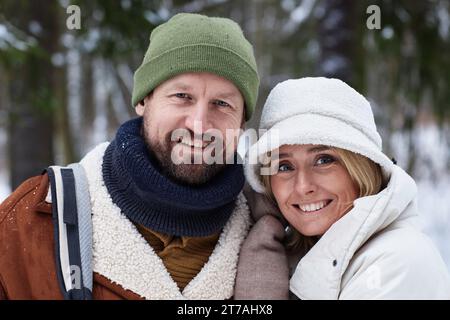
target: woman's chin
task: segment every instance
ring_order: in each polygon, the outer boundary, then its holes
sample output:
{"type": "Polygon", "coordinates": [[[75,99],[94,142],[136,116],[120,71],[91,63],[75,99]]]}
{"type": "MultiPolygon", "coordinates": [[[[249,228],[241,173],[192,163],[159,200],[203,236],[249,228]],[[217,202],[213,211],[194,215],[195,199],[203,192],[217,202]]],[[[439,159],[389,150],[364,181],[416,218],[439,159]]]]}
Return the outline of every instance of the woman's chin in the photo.
{"type": "Polygon", "coordinates": [[[319,229],[311,228],[312,229],[307,229],[303,231],[298,230],[302,235],[308,237],[321,236],[325,233],[324,231],[319,229]]]}
{"type": "Polygon", "coordinates": [[[291,226],[297,230],[300,234],[307,237],[320,236],[324,234],[328,228],[328,226],[326,226],[320,223],[313,223],[315,224],[309,223],[301,223],[301,225],[300,226],[298,222],[294,224],[292,223],[291,222],[291,226]]]}

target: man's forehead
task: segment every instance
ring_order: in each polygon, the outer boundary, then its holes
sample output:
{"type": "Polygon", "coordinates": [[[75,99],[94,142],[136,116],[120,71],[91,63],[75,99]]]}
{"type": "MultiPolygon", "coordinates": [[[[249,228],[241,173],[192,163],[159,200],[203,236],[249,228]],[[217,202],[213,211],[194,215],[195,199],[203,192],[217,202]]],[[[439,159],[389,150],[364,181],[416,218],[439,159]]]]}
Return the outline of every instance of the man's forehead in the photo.
{"type": "MultiPolygon", "coordinates": [[[[175,89],[190,90],[194,87],[185,81],[179,80],[176,81],[167,81],[164,83],[163,83],[167,89],[175,89]]],[[[171,78],[170,80],[172,80],[171,78]]]]}
{"type": "Polygon", "coordinates": [[[224,97],[230,97],[240,95],[239,89],[229,80],[225,78],[209,73],[185,73],[176,76],[167,80],[158,86],[168,90],[177,89],[185,91],[191,91],[197,89],[203,89],[204,86],[208,86],[210,89],[214,89],[214,91],[224,97]]]}

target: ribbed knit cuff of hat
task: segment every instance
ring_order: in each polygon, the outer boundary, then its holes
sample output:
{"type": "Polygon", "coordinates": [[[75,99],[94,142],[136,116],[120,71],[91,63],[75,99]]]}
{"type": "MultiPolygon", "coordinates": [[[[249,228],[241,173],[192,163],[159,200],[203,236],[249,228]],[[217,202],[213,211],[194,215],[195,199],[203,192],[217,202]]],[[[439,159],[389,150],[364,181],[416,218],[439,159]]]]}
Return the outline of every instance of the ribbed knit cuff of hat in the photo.
{"type": "Polygon", "coordinates": [[[125,123],[119,128],[115,139],[108,147],[105,153],[103,161],[102,172],[105,183],[112,200],[129,219],[155,231],[177,236],[201,237],[206,236],[219,232],[227,222],[235,206],[235,202],[244,185],[244,178],[242,165],[236,164],[227,165],[225,169],[210,181],[199,186],[189,186],[177,184],[162,174],[156,166],[156,160],[148,150],[145,142],[140,133],[143,118],[136,118],[125,123]]]}
{"type": "Polygon", "coordinates": [[[148,94],[161,83],[179,74],[190,72],[209,72],[227,79],[233,83],[240,91],[245,101],[246,113],[246,121],[250,118],[254,110],[258,94],[259,78],[252,45],[247,41],[240,26],[235,22],[227,18],[215,17],[209,17],[199,14],[179,13],[153,30],[150,37],[150,43],[141,65],[135,72],[132,97],[132,105],[136,106],[148,94]]]}
{"type": "Polygon", "coordinates": [[[246,120],[249,120],[253,112],[256,101],[259,83],[257,74],[256,70],[237,54],[225,48],[206,44],[180,47],[157,57],[143,64],[136,72],[134,78],[133,101],[133,105],[137,104],[152,90],[165,81],[179,74],[191,72],[206,72],[218,75],[232,82],[239,90],[243,96],[245,102],[246,112],[246,120]]]}

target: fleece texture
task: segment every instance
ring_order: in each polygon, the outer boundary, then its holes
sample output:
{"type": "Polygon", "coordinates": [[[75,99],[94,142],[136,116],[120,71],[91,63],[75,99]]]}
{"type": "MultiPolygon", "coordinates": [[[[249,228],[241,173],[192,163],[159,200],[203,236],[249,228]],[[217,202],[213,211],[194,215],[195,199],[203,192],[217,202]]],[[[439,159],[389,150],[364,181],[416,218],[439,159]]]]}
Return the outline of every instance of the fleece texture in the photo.
{"type": "Polygon", "coordinates": [[[102,175],[102,160],[109,143],[104,143],[99,145],[87,155],[80,163],[85,169],[89,184],[89,189],[91,197],[93,226],[93,270],[115,283],[147,299],[228,299],[232,297],[235,283],[238,256],[241,245],[248,232],[250,224],[250,214],[245,198],[242,193],[238,196],[235,209],[228,222],[223,229],[217,244],[209,260],[195,278],[181,292],[169,274],[162,261],[132,223],[112,201],[104,183],[102,175]]]}
{"type": "Polygon", "coordinates": [[[139,117],[128,121],[121,125],[117,132],[116,137],[109,145],[105,152],[102,166],[103,178],[109,194],[113,201],[130,220],[154,231],[176,236],[203,237],[219,233],[228,221],[234,209],[236,200],[243,188],[245,180],[242,164],[227,164],[221,172],[207,182],[195,187],[174,182],[161,172],[155,155],[149,149],[141,133],[143,118],[139,117]]]}
{"type": "Polygon", "coordinates": [[[268,152],[278,149],[281,145],[308,144],[325,145],[345,149],[365,156],[372,160],[380,165],[387,179],[390,175],[393,163],[382,151],[382,141],[375,124],[374,117],[369,102],[360,94],[341,80],[319,77],[288,80],[280,83],[270,92],[263,110],[259,130],[267,130],[254,145],[250,148],[245,169],[246,178],[255,191],[263,193],[264,189],[260,179],[261,161],[266,161],[265,157],[268,152]]]}

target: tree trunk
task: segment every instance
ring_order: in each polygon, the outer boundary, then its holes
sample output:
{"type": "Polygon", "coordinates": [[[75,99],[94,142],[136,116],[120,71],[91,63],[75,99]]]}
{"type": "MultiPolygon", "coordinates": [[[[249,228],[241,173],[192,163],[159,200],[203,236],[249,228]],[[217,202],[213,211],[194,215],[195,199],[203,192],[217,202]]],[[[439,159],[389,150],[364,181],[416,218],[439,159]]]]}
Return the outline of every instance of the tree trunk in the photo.
{"type": "Polygon", "coordinates": [[[81,104],[80,108],[81,112],[81,122],[80,126],[81,130],[79,134],[79,151],[82,155],[85,151],[86,146],[90,146],[93,134],[94,123],[96,116],[96,106],[94,100],[94,86],[93,61],[92,56],[88,54],[85,55],[80,58],[81,68],[81,104]]]}
{"type": "Polygon", "coordinates": [[[52,142],[53,136],[53,126],[52,111],[55,102],[52,93],[52,82],[54,75],[54,68],[51,63],[51,57],[55,50],[55,46],[58,40],[55,36],[56,26],[56,11],[58,7],[58,3],[47,1],[40,2],[32,1],[23,6],[20,10],[27,10],[19,27],[23,30],[27,30],[29,21],[35,21],[41,28],[40,34],[36,35],[41,50],[28,54],[23,66],[18,70],[11,74],[11,81],[9,85],[11,100],[11,109],[9,113],[9,161],[11,168],[10,180],[12,188],[16,188],[20,183],[31,176],[40,174],[42,170],[53,162],[54,151],[52,142]]]}
{"type": "Polygon", "coordinates": [[[350,84],[355,83],[354,67],[354,63],[356,56],[356,48],[355,44],[357,39],[355,21],[355,13],[357,9],[357,4],[355,0],[329,0],[321,2],[324,14],[319,21],[319,30],[320,56],[318,64],[318,72],[320,76],[331,77],[338,78],[350,84]]]}

